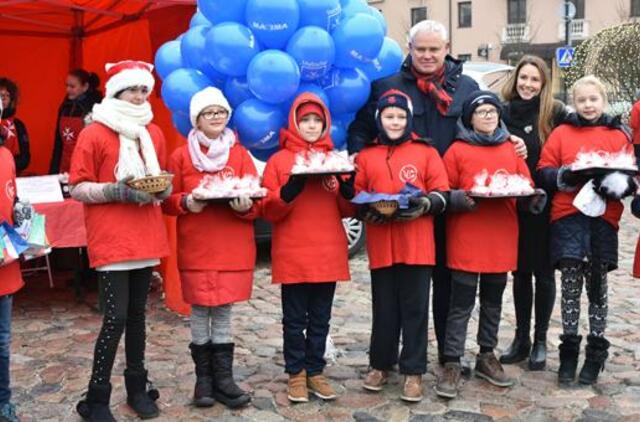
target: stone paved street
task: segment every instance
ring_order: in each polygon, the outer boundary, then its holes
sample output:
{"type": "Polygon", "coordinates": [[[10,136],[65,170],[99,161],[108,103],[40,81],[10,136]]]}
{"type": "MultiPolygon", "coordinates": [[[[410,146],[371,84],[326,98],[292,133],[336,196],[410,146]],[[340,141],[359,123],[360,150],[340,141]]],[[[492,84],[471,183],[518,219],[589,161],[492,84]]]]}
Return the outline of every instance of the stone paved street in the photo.
{"type": "MultiPolygon", "coordinates": [[[[559,308],[556,304],[549,341],[550,358],[546,372],[531,373],[518,366],[507,366],[507,373],[518,380],[512,389],[498,389],[476,378],[465,380],[460,398],[448,402],[437,398],[433,391],[438,365],[431,365],[425,378],[424,401],[413,406],[400,402],[400,377],[395,374],[382,394],[366,393],[360,385],[367,366],[367,352],[370,324],[370,292],[366,256],[363,252],[351,261],[353,282],[340,284],[336,296],[331,331],[337,350],[336,361],[327,368],[326,373],[340,392],[340,398],[331,404],[315,399],[300,405],[289,405],[286,394],[286,377],[283,371],[279,288],[271,286],[268,259],[261,257],[252,300],[234,308],[234,327],[237,344],[237,379],[253,391],[253,404],[240,411],[231,412],[219,404],[209,409],[196,409],[189,404],[194,380],[193,367],[187,346],[190,336],[187,320],[166,310],[157,291],[152,294],[149,306],[147,352],[149,373],[161,392],[162,421],[248,420],[265,422],[285,420],[324,421],[487,421],[491,420],[562,421],[580,420],[589,421],[640,421],[640,282],[631,278],[630,271],[640,222],[625,214],[621,229],[620,268],[611,275],[608,337],[612,342],[611,356],[597,386],[558,388],[556,381],[558,336],[560,332],[559,308]]],[[[100,326],[100,317],[85,305],[76,303],[70,290],[62,287],[49,291],[45,280],[30,280],[15,302],[12,353],[13,398],[24,421],[78,421],[75,406],[88,381],[94,341],[100,326]]],[[[119,421],[137,420],[125,403],[123,379],[123,352],[122,347],[114,370],[112,408],[119,421]]],[[[513,333],[514,315],[510,287],[507,288],[500,335],[500,350],[506,349],[513,333]]],[[[476,313],[469,332],[467,359],[472,359],[475,352],[476,313]]],[[[435,336],[430,329],[429,360],[435,361],[435,336]]],[[[583,332],[586,328],[585,307],[583,302],[583,332]]],[[[88,300],[95,302],[95,292],[88,300]]]]}

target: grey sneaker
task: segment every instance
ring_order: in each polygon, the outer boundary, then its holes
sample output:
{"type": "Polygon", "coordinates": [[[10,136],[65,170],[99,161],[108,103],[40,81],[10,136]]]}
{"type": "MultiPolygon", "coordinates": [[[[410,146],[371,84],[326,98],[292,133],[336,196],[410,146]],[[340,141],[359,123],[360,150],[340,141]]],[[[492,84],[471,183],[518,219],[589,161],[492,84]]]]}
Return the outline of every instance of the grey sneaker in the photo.
{"type": "Polygon", "coordinates": [[[451,399],[457,397],[458,391],[458,387],[462,374],[462,369],[460,364],[456,362],[446,362],[444,366],[444,370],[435,387],[436,394],[441,397],[451,399]]]}
{"type": "Polygon", "coordinates": [[[11,403],[6,403],[0,407],[0,422],[20,422],[19,417],[15,414],[16,407],[11,403]]]}
{"type": "Polygon", "coordinates": [[[477,354],[476,361],[475,372],[476,376],[484,379],[496,386],[501,387],[509,387],[513,385],[514,381],[507,377],[501,364],[495,356],[493,352],[489,352],[485,353],[477,354]]]}

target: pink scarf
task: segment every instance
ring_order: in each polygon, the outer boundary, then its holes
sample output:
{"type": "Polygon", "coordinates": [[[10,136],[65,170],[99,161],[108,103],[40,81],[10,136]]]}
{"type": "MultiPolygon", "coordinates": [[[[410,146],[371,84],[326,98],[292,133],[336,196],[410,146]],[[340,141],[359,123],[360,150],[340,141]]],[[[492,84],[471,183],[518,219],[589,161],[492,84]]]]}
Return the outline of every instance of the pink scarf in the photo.
{"type": "Polygon", "coordinates": [[[208,172],[213,173],[221,170],[226,166],[229,157],[230,149],[235,142],[235,135],[233,131],[226,127],[216,139],[210,139],[201,131],[197,129],[192,129],[188,136],[188,147],[191,159],[194,166],[199,172],[208,172]],[[208,149],[205,155],[201,149],[201,145],[208,149]]]}

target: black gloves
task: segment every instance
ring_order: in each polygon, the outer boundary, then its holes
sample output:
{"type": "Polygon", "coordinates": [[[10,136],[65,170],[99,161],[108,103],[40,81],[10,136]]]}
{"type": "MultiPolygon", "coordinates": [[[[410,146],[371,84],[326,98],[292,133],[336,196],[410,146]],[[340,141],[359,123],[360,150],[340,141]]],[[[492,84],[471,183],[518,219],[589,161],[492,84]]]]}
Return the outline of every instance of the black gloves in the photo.
{"type": "Polygon", "coordinates": [[[280,190],[280,197],[284,202],[289,203],[293,201],[303,190],[306,182],[306,177],[301,175],[297,175],[291,174],[286,184],[283,185],[280,190]]]}
{"type": "Polygon", "coordinates": [[[640,196],[635,196],[632,201],[631,204],[631,211],[634,216],[638,218],[640,218],[640,196]]]}
{"type": "Polygon", "coordinates": [[[399,209],[394,215],[394,219],[400,221],[410,221],[415,219],[427,213],[431,207],[431,201],[428,197],[424,196],[418,197],[409,197],[409,208],[403,209],[399,209]]]}
{"type": "Polygon", "coordinates": [[[477,204],[475,200],[464,190],[451,190],[449,197],[449,202],[451,211],[458,212],[472,211],[476,208],[477,204]]]}
{"type": "Polygon", "coordinates": [[[625,197],[633,195],[637,189],[637,184],[632,176],[619,172],[614,172],[603,176],[601,176],[593,179],[594,187],[595,192],[605,199],[619,200],[625,197]]]}
{"type": "Polygon", "coordinates": [[[389,221],[388,217],[382,214],[374,208],[368,205],[364,205],[359,208],[358,213],[358,218],[363,221],[367,223],[374,224],[383,224],[389,221]]]}
{"type": "Polygon", "coordinates": [[[548,197],[546,192],[542,189],[537,188],[539,189],[535,189],[535,194],[529,197],[521,198],[518,199],[518,207],[520,210],[527,211],[535,215],[539,214],[543,212],[547,203],[548,197]]]}
{"type": "Polygon", "coordinates": [[[339,175],[335,176],[339,184],[339,192],[342,197],[347,200],[351,200],[355,195],[355,190],[354,186],[355,180],[355,171],[349,175],[349,178],[344,179],[339,175]]]}
{"type": "Polygon", "coordinates": [[[562,191],[572,191],[578,186],[587,182],[591,178],[573,171],[567,166],[563,166],[558,170],[557,177],[557,181],[558,189],[562,191]]]}

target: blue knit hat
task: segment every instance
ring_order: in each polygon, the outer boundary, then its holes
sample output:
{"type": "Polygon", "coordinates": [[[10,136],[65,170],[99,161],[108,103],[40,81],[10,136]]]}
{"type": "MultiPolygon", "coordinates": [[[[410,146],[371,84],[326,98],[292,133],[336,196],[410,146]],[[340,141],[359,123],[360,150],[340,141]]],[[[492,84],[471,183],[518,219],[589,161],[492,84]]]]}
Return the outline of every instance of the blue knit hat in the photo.
{"type": "Polygon", "coordinates": [[[462,122],[466,127],[471,128],[471,118],[476,108],[485,104],[490,104],[496,107],[498,111],[499,117],[502,115],[503,108],[500,100],[497,95],[490,91],[476,90],[467,97],[462,107],[462,122]]]}

